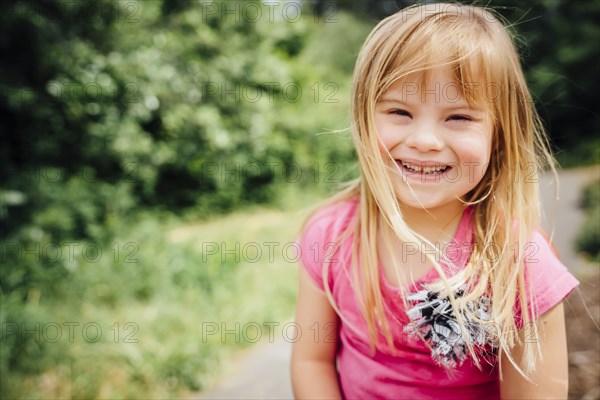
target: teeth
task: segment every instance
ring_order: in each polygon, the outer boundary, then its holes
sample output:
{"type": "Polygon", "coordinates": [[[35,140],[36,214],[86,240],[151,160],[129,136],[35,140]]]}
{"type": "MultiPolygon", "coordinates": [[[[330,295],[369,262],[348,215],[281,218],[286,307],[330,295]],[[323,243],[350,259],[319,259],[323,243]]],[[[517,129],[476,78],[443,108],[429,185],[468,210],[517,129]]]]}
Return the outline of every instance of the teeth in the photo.
{"type": "Polygon", "coordinates": [[[446,170],[447,166],[429,167],[420,167],[419,165],[402,162],[403,166],[412,171],[427,174],[434,174],[442,172],[446,170]]]}

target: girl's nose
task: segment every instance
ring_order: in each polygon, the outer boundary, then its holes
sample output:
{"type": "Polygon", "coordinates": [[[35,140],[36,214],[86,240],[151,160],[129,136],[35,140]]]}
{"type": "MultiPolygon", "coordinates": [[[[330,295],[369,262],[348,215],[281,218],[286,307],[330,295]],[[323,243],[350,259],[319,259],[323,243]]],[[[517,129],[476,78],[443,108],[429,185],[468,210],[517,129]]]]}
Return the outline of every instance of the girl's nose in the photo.
{"type": "Polygon", "coordinates": [[[409,147],[416,149],[421,152],[438,151],[443,150],[444,142],[438,133],[436,128],[428,124],[427,125],[416,127],[412,130],[405,140],[405,144],[409,147]]]}

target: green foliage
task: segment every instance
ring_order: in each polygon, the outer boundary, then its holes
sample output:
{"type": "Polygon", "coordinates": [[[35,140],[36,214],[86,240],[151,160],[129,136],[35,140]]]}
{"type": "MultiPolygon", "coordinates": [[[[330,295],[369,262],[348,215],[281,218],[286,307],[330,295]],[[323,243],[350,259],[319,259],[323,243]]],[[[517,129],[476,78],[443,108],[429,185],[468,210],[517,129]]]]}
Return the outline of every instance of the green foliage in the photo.
{"type": "MultiPolygon", "coordinates": [[[[1,352],[0,369],[2,379],[1,398],[173,398],[206,388],[212,384],[226,359],[235,351],[254,343],[254,332],[249,340],[242,328],[223,339],[221,332],[222,327],[234,332],[237,325],[273,323],[283,325],[293,311],[297,278],[296,264],[282,250],[282,246],[294,239],[302,217],[299,212],[256,211],[239,213],[207,222],[183,225],[177,220],[158,221],[155,215],[143,213],[122,228],[112,244],[102,249],[102,257],[76,252],[71,271],[61,295],[49,295],[32,287],[25,295],[25,300],[15,294],[0,293],[1,352]],[[256,243],[262,248],[260,254],[242,251],[226,254],[218,248],[254,247],[256,243]],[[272,254],[263,246],[264,242],[279,243],[272,254]],[[206,335],[205,323],[219,328],[215,334],[206,335]],[[52,385],[40,384],[42,376],[56,385],[57,392],[52,392],[52,385]],[[102,330],[99,336],[93,326],[85,335],[83,327],[95,324],[102,330]],[[63,330],[56,341],[54,328],[49,324],[57,324],[63,330]],[[66,323],[73,323],[73,335],[69,336],[66,323]],[[248,224],[248,229],[240,230],[241,224],[248,224]]],[[[268,340],[268,326],[263,326],[260,340],[268,340]]]]}
{"type": "MultiPolygon", "coordinates": [[[[183,1],[166,5],[156,1],[126,4],[107,2],[98,4],[98,9],[115,11],[117,18],[87,18],[85,3],[75,3],[73,10],[57,0],[42,3],[10,2],[1,34],[16,43],[24,34],[28,39],[25,48],[1,47],[0,53],[16,62],[2,69],[5,78],[0,104],[3,132],[15,132],[2,138],[2,191],[22,194],[25,200],[19,204],[3,204],[1,236],[9,237],[28,223],[44,230],[55,242],[73,237],[97,238],[90,225],[106,226],[115,215],[118,219],[139,205],[174,210],[196,207],[201,214],[229,211],[244,204],[267,203],[277,197],[276,186],[287,182],[289,166],[305,169],[316,162],[347,162],[353,157],[350,141],[343,145],[315,134],[347,126],[348,76],[353,53],[346,55],[342,74],[334,61],[321,65],[304,56],[305,48],[318,48],[318,23],[302,20],[292,23],[282,20],[263,18],[255,22],[235,15],[229,18],[207,12],[205,6],[183,1]],[[50,192],[61,193],[66,185],[73,200],[66,200],[50,192]],[[39,54],[40,63],[35,64],[26,54],[39,54]],[[106,199],[119,199],[117,205],[106,205],[106,199]],[[88,206],[86,198],[102,195],[88,206]],[[62,178],[54,180],[48,171],[54,171],[62,178]]],[[[350,30],[356,23],[343,16],[348,22],[331,33],[342,37],[340,28],[350,30]]],[[[342,47],[359,47],[357,34],[342,47]]],[[[311,185],[306,176],[294,183],[311,185]]],[[[254,3],[268,15],[265,5],[254,3]]],[[[223,8],[224,2],[215,2],[216,8],[223,8]]],[[[338,60],[336,54],[325,59],[338,60]]]]}
{"type": "Polygon", "coordinates": [[[527,49],[523,54],[524,67],[530,87],[536,99],[538,109],[554,142],[559,148],[572,149],[582,142],[595,141],[586,151],[579,153],[580,163],[592,163],[597,161],[600,144],[597,139],[600,128],[600,119],[595,115],[596,99],[600,91],[600,83],[595,78],[594,65],[600,54],[599,49],[591,43],[600,40],[600,27],[596,22],[600,16],[600,2],[536,1],[520,2],[517,9],[508,10],[508,16],[515,25],[515,29],[525,37],[527,49]]]}
{"type": "Polygon", "coordinates": [[[595,262],[600,262],[600,180],[596,180],[585,187],[582,193],[581,200],[581,205],[586,211],[586,218],[583,227],[576,240],[576,246],[579,251],[587,253],[595,262]]]}
{"type": "Polygon", "coordinates": [[[600,181],[595,181],[586,186],[583,191],[581,197],[581,201],[580,206],[587,210],[590,210],[600,205],[600,181]]]}
{"type": "MultiPolygon", "coordinates": [[[[313,50],[321,45],[318,22],[303,19],[292,23],[281,19],[237,20],[206,12],[207,2],[66,2],[49,0],[41,2],[13,1],[3,6],[0,47],[2,81],[0,95],[0,316],[3,325],[0,363],[1,397],[166,398],[207,387],[226,354],[250,342],[199,341],[201,322],[283,321],[291,315],[296,278],[285,260],[259,260],[262,265],[205,257],[197,246],[169,242],[163,232],[174,214],[183,214],[190,220],[207,219],[232,210],[266,202],[287,210],[315,188],[321,190],[345,179],[353,156],[351,141],[339,134],[317,135],[347,126],[348,68],[340,74],[333,59],[313,50]],[[57,343],[35,335],[35,327],[71,321],[98,323],[105,333],[97,343],[62,337],[57,343]],[[121,329],[130,321],[139,326],[139,343],[113,342],[111,327],[118,322],[121,329]],[[319,54],[325,68],[306,55],[308,49],[319,54]]],[[[238,238],[240,220],[223,236],[208,235],[203,238],[232,246],[243,240],[282,241],[282,232],[295,227],[286,216],[284,225],[266,235],[238,238]]],[[[347,30],[359,23],[345,15],[347,30]]],[[[212,2],[218,9],[226,2],[212,2]]]]}
{"type": "MultiPolygon", "coordinates": [[[[60,243],[77,238],[107,243],[124,217],[141,206],[177,212],[191,208],[201,217],[227,212],[247,204],[274,202],[289,183],[305,188],[323,182],[324,175],[339,174],[352,158],[352,142],[319,133],[347,125],[348,65],[343,73],[329,74],[339,68],[332,61],[317,68],[304,50],[319,47],[318,23],[306,19],[291,23],[285,20],[225,18],[191,2],[180,2],[161,6],[161,2],[122,3],[102,2],[95,8],[77,2],[70,8],[58,0],[39,3],[17,1],[8,4],[1,34],[9,39],[0,49],[2,56],[15,62],[2,67],[3,89],[0,99],[1,130],[14,133],[1,137],[0,238],[24,248],[33,234],[32,242],[60,243]],[[22,36],[29,40],[21,47],[13,48],[22,36]],[[30,54],[37,54],[42,62],[35,63],[30,54]],[[21,201],[5,201],[13,196],[21,201]]],[[[0,280],[0,288],[10,291],[39,284],[34,265],[16,267],[13,259],[0,280]]],[[[68,277],[67,267],[41,261],[43,271],[53,271],[52,279],[68,277]]],[[[348,30],[357,23],[344,15],[348,30]]],[[[356,48],[360,44],[355,36],[351,44],[356,48]]],[[[216,2],[217,9],[226,3],[216,2]]]]}
{"type": "Polygon", "coordinates": [[[591,138],[587,140],[580,141],[568,150],[560,150],[555,153],[557,161],[562,168],[579,167],[577,166],[593,165],[600,164],[600,138],[591,138]]]}
{"type": "MultiPolygon", "coordinates": [[[[375,21],[397,9],[389,2],[307,2],[301,19],[290,22],[276,8],[273,20],[267,3],[257,0],[236,4],[263,10],[258,20],[221,12],[234,1],[112,1],[80,2],[17,0],[3,4],[0,36],[0,162],[0,321],[2,325],[0,348],[1,397],[165,398],[206,387],[226,354],[250,342],[221,344],[220,340],[198,341],[198,321],[282,321],[290,315],[296,282],[285,260],[260,258],[253,263],[210,257],[202,247],[208,240],[227,244],[291,240],[299,215],[260,213],[253,218],[254,207],[263,203],[285,210],[310,203],[314,194],[330,191],[357,174],[349,131],[350,76],[358,50],[375,21]],[[36,339],[35,334],[9,331],[13,326],[33,327],[59,321],[97,322],[105,331],[99,342],[36,339]],[[164,233],[181,217],[186,221],[206,220],[187,244],[164,233]],[[134,321],[139,327],[140,343],[115,342],[109,327],[134,321]],[[244,209],[245,214],[214,220],[217,215],[244,209]]],[[[599,159],[598,119],[592,112],[599,89],[595,73],[598,4],[530,1],[503,11],[527,39],[532,52],[524,54],[526,71],[556,145],[577,150],[565,163],[599,159]]],[[[580,248],[590,251],[597,248],[598,226],[588,227],[580,248]]]]}

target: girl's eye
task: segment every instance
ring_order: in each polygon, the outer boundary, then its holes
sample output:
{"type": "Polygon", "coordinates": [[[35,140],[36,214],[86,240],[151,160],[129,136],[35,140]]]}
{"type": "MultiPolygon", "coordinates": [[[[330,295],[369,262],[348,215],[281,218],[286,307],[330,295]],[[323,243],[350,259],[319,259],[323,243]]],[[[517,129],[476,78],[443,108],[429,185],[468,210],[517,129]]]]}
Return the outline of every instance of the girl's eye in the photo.
{"type": "Polygon", "coordinates": [[[408,111],[400,109],[395,109],[390,111],[390,114],[395,115],[402,116],[411,117],[411,115],[408,111]]]}
{"type": "Polygon", "coordinates": [[[472,121],[472,118],[466,115],[452,115],[448,117],[448,120],[453,121],[472,121]]]}

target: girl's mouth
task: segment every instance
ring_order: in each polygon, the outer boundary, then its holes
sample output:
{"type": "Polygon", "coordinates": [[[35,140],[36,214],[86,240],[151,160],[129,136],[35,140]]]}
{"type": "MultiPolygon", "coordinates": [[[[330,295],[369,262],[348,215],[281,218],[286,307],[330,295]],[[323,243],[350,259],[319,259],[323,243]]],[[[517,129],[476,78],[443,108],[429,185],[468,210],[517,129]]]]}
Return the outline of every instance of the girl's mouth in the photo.
{"type": "Polygon", "coordinates": [[[419,162],[396,160],[397,164],[404,174],[409,177],[416,178],[422,181],[439,181],[441,177],[445,176],[453,167],[448,164],[436,162],[419,162]]]}

